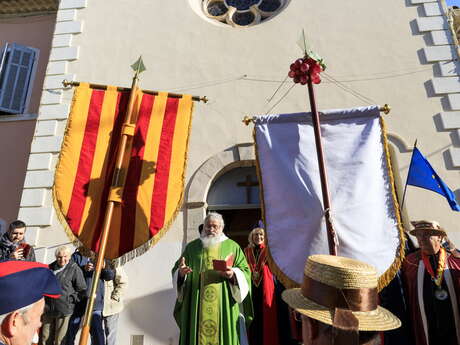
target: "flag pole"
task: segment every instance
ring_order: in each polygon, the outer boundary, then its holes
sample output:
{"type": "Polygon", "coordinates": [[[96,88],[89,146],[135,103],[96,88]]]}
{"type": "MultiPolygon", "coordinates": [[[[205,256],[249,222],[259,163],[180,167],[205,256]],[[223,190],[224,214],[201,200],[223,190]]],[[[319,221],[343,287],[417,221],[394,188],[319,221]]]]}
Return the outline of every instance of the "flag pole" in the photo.
{"type": "MultiPolygon", "coordinates": [[[[65,79],[62,81],[62,85],[67,88],[68,87],[72,87],[79,86],[81,82],[75,81],[69,81],[65,79]]],[[[89,86],[92,89],[107,90],[107,85],[98,84],[92,83],[90,83],[89,86]]],[[[207,97],[208,96],[192,96],[192,100],[201,102],[206,103],[209,101],[207,97]]],[[[168,97],[175,98],[181,98],[185,95],[174,93],[168,92],[168,97]]],[[[158,95],[160,91],[148,90],[142,90],[143,93],[146,94],[158,95]]],[[[117,91],[129,91],[132,89],[125,87],[116,87],[117,91]]]]}
{"type": "MultiPolygon", "coordinates": [[[[408,174],[406,178],[406,181],[403,194],[402,200],[400,208],[401,213],[402,212],[405,201],[405,199],[407,188],[407,180],[409,176],[410,169],[412,164],[412,158],[411,156],[411,160],[408,171],[408,174]]],[[[413,151],[417,146],[417,139],[416,139],[413,146],[413,151]]],[[[412,154],[413,156],[413,153],[412,154]]]]}
{"type": "Polygon", "coordinates": [[[330,212],[331,208],[325,162],[322,144],[320,126],[320,121],[316,106],[316,102],[312,79],[311,71],[308,71],[308,80],[307,80],[309,99],[313,123],[317,156],[318,161],[321,184],[323,204],[324,206],[324,215],[326,224],[329,252],[332,255],[337,255],[337,240],[336,233],[331,220],[331,216],[330,212]]]}
{"type": "Polygon", "coordinates": [[[124,154],[128,140],[133,134],[134,125],[132,123],[132,116],[136,94],[139,74],[145,70],[141,57],[131,66],[135,70],[130,93],[128,107],[125,116],[120,144],[117,153],[115,168],[111,188],[107,202],[107,206],[104,219],[100,242],[100,247],[97,256],[97,261],[92,280],[91,292],[87,302],[79,343],[79,345],[87,345],[89,336],[91,320],[95,302],[100,275],[104,263],[104,259],[109,232],[115,204],[121,202],[114,195],[113,191],[117,188],[123,187],[120,174],[124,158],[124,154]]]}

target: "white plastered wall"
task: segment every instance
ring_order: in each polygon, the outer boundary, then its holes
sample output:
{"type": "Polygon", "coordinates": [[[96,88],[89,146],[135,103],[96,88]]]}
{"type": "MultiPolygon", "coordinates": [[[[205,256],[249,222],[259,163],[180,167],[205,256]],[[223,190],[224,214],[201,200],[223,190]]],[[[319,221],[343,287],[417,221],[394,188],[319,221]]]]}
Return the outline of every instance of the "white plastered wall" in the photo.
{"type": "MultiPolygon", "coordinates": [[[[174,298],[170,277],[170,268],[186,242],[195,236],[197,223],[204,213],[206,192],[213,178],[221,169],[240,160],[251,159],[251,147],[239,144],[252,142],[252,128],[241,124],[242,116],[266,112],[287,89],[286,85],[271,104],[266,101],[284,78],[291,62],[302,54],[295,44],[303,27],[315,51],[322,55],[328,65],[327,73],[343,83],[341,87],[327,80],[316,88],[319,109],[361,106],[373,101],[378,104],[389,103],[393,110],[385,118],[390,132],[409,148],[417,137],[418,145],[448,184],[456,190],[459,186],[458,128],[446,128],[446,116],[455,117],[456,88],[444,93],[443,83],[457,87],[459,77],[437,74],[436,67],[455,55],[441,55],[451,49],[445,24],[437,2],[409,3],[389,1],[376,3],[363,0],[319,3],[314,1],[292,1],[282,13],[268,22],[251,28],[241,29],[213,25],[199,17],[185,1],[164,2],[145,0],[113,0],[109,1],[61,0],[56,29],[23,195],[19,217],[31,225],[40,259],[47,262],[52,260],[53,247],[68,241],[52,209],[51,190],[53,176],[73,92],[62,89],[61,81],[65,79],[123,86],[129,86],[132,73],[130,66],[141,53],[148,70],[141,75],[142,88],[209,96],[209,104],[196,103],[189,150],[187,177],[187,203],[168,233],[151,251],[125,265],[130,281],[127,304],[120,321],[120,344],[129,344],[129,337],[134,334],[144,334],[144,344],[174,344],[179,334],[171,316],[174,298]],[[435,41],[434,37],[443,36],[448,40],[435,41]]],[[[455,231],[460,215],[450,211],[443,198],[433,193],[409,187],[406,204],[411,218],[437,219],[450,231],[455,231]]],[[[306,89],[297,85],[271,112],[294,112],[309,110],[306,89]]],[[[402,177],[406,176],[410,152],[402,149],[398,157],[402,177]]],[[[451,236],[460,244],[460,234],[451,236]]]]}

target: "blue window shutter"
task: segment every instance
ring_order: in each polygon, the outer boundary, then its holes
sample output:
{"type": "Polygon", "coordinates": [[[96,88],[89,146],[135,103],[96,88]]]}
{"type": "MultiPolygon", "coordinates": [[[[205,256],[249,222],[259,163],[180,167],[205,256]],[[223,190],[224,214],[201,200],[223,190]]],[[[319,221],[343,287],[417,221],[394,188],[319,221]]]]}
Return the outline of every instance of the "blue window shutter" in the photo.
{"type": "Polygon", "coordinates": [[[8,46],[8,43],[6,43],[5,46],[2,47],[0,51],[0,95],[1,93],[3,81],[3,75],[2,70],[3,72],[6,66],[5,61],[6,63],[6,54],[8,46]]]}
{"type": "Polygon", "coordinates": [[[5,57],[0,77],[0,111],[12,114],[20,114],[25,112],[27,103],[30,96],[32,80],[38,55],[38,50],[28,47],[13,43],[7,46],[4,50],[5,57]]]}

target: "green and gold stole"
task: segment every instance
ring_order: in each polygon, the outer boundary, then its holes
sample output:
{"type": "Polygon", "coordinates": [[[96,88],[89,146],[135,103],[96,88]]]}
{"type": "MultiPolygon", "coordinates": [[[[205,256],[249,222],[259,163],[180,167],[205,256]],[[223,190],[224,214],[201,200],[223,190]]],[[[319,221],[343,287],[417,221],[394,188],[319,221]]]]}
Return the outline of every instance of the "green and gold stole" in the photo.
{"type": "Polygon", "coordinates": [[[200,304],[199,327],[199,333],[198,337],[199,345],[219,345],[219,318],[221,293],[220,284],[222,282],[222,278],[217,271],[213,270],[213,259],[219,259],[220,243],[203,250],[203,254],[201,271],[200,304]]]}

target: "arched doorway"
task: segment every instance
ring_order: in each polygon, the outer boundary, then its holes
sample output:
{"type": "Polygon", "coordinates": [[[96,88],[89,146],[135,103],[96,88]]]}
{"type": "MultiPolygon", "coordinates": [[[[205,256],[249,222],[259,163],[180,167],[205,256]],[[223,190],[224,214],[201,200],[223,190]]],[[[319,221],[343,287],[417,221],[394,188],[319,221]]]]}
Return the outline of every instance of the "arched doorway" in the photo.
{"type": "Polygon", "coordinates": [[[259,184],[257,178],[256,169],[254,165],[253,166],[237,167],[226,172],[215,179],[212,183],[207,196],[207,211],[212,211],[220,213],[224,217],[225,225],[225,232],[227,236],[239,243],[242,248],[246,247],[248,243],[247,239],[249,231],[253,229],[261,218],[261,211],[259,195],[259,184]]]}
{"type": "Polygon", "coordinates": [[[191,177],[187,187],[185,209],[184,245],[198,237],[198,227],[202,222],[207,212],[212,210],[222,213],[226,222],[225,232],[229,231],[230,236],[246,247],[247,242],[247,233],[260,218],[260,208],[258,188],[251,187],[249,204],[246,198],[247,189],[236,185],[236,183],[246,181],[246,175],[250,175],[250,184],[257,180],[255,170],[255,155],[253,143],[243,143],[231,147],[208,158],[195,172],[191,177]],[[234,229],[239,229],[245,233],[233,234],[234,229]],[[237,225],[237,219],[244,220],[244,224],[237,225]]]}

